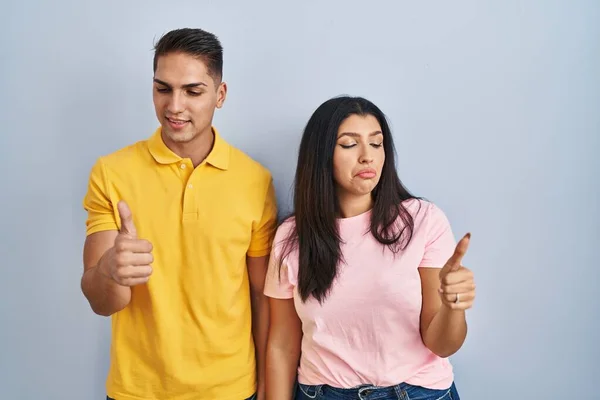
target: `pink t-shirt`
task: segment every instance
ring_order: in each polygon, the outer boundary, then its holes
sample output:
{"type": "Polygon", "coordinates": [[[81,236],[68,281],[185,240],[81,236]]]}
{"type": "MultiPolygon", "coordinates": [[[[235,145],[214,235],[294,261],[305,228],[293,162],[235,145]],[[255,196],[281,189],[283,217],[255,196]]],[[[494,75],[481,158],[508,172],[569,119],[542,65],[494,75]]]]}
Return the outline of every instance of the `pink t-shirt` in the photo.
{"type": "MultiPolygon", "coordinates": [[[[432,203],[413,199],[403,202],[416,222],[414,234],[409,247],[395,255],[370,234],[363,235],[370,223],[370,211],[357,216],[338,220],[340,235],[342,239],[341,250],[346,263],[338,266],[339,271],[329,295],[321,306],[313,297],[303,304],[297,291],[298,253],[293,251],[284,261],[280,280],[276,263],[270,263],[264,293],[270,297],[284,299],[293,298],[298,315],[302,322],[303,335],[298,380],[302,384],[313,385],[326,384],[340,388],[350,388],[365,384],[392,386],[403,382],[434,389],[446,389],[453,383],[453,372],[449,360],[437,356],[424,346],[420,333],[421,285],[418,267],[441,268],[452,254],[456,243],[448,221],[444,213],[432,203]]],[[[295,222],[290,219],[282,224],[276,234],[272,259],[278,259],[282,250],[282,242],[295,222]]]]}

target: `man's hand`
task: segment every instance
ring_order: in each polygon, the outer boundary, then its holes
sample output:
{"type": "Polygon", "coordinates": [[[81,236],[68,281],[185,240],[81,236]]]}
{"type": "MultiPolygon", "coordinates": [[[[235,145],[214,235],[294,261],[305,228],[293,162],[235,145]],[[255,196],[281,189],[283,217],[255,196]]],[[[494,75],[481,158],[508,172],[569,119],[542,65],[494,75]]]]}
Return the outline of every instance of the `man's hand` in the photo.
{"type": "Polygon", "coordinates": [[[153,247],[149,241],[137,238],[137,231],[133,222],[132,213],[128,206],[124,201],[120,201],[117,206],[121,221],[121,228],[115,239],[113,247],[106,251],[98,263],[98,269],[100,273],[108,277],[123,286],[133,286],[145,283],[148,281],[152,273],[152,269],[151,265],[153,261],[152,251],[153,247]]]}

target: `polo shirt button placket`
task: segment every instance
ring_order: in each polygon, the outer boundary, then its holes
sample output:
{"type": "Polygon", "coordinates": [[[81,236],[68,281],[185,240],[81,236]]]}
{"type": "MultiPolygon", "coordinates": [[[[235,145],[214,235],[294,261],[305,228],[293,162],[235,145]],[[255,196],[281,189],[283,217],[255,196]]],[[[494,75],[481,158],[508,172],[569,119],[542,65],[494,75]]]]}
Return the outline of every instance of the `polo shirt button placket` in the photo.
{"type": "Polygon", "coordinates": [[[193,168],[190,169],[187,160],[182,160],[179,165],[180,173],[184,186],[183,201],[183,220],[193,220],[197,218],[196,207],[196,200],[193,192],[188,192],[194,189],[194,185],[191,183],[193,174],[195,172],[193,168]]]}

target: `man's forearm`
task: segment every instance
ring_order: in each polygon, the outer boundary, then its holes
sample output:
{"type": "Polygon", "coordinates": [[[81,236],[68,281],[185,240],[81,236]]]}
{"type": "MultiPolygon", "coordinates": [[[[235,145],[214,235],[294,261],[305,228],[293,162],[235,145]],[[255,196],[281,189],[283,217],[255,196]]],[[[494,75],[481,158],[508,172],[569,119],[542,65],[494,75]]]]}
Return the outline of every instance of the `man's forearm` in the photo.
{"type": "Polygon", "coordinates": [[[265,385],[266,363],[266,349],[269,324],[269,309],[267,297],[262,293],[253,293],[251,305],[252,309],[252,329],[256,353],[257,381],[257,400],[263,400],[265,397],[265,385]]]}
{"type": "Polygon", "coordinates": [[[131,297],[131,289],[126,286],[119,285],[107,276],[101,273],[97,265],[85,271],[81,281],[81,287],[84,294],[88,300],[92,309],[96,314],[104,316],[109,316],[123,309],[129,304],[131,297]]]}
{"type": "Polygon", "coordinates": [[[467,325],[464,311],[460,310],[452,310],[447,307],[442,305],[431,321],[423,337],[423,342],[432,352],[441,357],[448,357],[458,351],[464,342],[467,332],[467,325]]]}

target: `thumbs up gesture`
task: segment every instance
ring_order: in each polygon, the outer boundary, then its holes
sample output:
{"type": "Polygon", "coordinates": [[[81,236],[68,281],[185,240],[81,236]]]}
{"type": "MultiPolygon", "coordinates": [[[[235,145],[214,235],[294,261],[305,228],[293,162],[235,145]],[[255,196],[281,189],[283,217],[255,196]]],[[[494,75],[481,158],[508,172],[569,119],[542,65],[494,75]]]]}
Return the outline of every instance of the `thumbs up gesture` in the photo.
{"type": "Polygon", "coordinates": [[[120,201],[117,206],[121,221],[121,228],[116,238],[108,260],[109,276],[117,283],[124,286],[133,286],[147,282],[152,272],[152,268],[153,256],[151,252],[153,247],[149,241],[137,238],[137,231],[133,221],[132,213],[128,206],[124,201],[120,201]]]}
{"type": "Polygon", "coordinates": [[[441,270],[439,274],[441,285],[439,290],[443,304],[453,310],[465,310],[471,308],[475,297],[475,285],[472,271],[462,266],[462,260],[468,248],[470,240],[470,234],[467,234],[458,242],[454,253],[441,270]]]}

